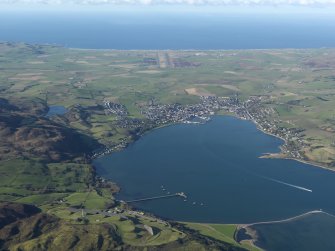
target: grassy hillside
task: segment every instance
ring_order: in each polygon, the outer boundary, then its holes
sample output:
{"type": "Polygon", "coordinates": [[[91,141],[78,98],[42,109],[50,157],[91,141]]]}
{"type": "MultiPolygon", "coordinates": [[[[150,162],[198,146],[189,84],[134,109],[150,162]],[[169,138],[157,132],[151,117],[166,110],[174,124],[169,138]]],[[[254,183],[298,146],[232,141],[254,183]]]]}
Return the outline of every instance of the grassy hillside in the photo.
{"type": "Polygon", "coordinates": [[[217,224],[195,223],[183,223],[186,227],[192,230],[196,231],[201,234],[218,240],[226,242],[238,247],[253,251],[258,251],[262,249],[260,249],[253,245],[252,246],[250,242],[242,242],[238,243],[235,239],[235,233],[237,230],[238,225],[224,224],[217,224]]]}
{"type": "Polygon", "coordinates": [[[75,215],[69,215],[61,218],[50,213],[46,214],[36,207],[31,205],[12,203],[0,203],[0,250],[7,250],[88,250],[191,250],[243,250],[222,242],[216,242],[210,239],[197,235],[188,236],[174,228],[165,226],[156,222],[142,222],[137,219],[121,219],[117,217],[101,217],[98,215],[92,215],[83,220],[79,221],[75,215]],[[143,224],[151,225],[155,230],[154,235],[150,235],[146,230],[143,224]]]}

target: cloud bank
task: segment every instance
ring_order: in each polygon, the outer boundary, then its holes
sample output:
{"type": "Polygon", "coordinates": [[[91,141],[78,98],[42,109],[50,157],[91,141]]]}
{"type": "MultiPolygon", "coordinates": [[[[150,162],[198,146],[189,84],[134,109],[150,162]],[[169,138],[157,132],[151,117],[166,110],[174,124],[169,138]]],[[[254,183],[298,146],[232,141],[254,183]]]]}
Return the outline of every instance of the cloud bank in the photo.
{"type": "Polygon", "coordinates": [[[246,6],[251,5],[272,6],[285,5],[310,6],[324,6],[331,5],[335,6],[335,0],[2,0],[0,4],[5,4],[9,5],[16,4],[32,4],[55,5],[71,4],[84,5],[101,5],[105,4],[122,5],[183,5],[214,5],[212,6],[221,5],[226,5],[235,6],[242,5],[246,6]]]}

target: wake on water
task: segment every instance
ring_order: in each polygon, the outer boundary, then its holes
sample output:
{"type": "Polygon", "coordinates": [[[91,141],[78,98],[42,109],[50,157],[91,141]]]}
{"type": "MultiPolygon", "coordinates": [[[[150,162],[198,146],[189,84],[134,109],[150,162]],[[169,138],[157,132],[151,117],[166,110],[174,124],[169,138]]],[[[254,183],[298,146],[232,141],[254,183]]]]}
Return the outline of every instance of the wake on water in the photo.
{"type": "Polygon", "coordinates": [[[288,183],[278,180],[264,176],[258,175],[256,175],[264,179],[275,182],[281,184],[288,186],[304,191],[308,192],[312,192],[312,190],[310,189],[295,185],[288,183]]]}
{"type": "MultiPolygon", "coordinates": [[[[251,172],[248,170],[244,168],[240,167],[235,167],[248,173],[255,176],[262,178],[266,180],[272,181],[276,183],[284,185],[297,189],[308,192],[312,192],[312,190],[304,187],[298,186],[293,184],[287,183],[283,181],[275,179],[261,175],[251,172]]],[[[217,158],[222,159],[220,155],[219,155],[208,147],[204,147],[204,149],[208,151],[210,153],[217,158]]]]}

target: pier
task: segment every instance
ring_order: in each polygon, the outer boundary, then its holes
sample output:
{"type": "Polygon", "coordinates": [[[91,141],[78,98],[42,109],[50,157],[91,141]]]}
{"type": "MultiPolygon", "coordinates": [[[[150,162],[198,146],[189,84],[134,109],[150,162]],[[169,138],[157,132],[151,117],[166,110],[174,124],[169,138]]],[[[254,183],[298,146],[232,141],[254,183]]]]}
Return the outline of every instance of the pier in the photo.
{"type": "Polygon", "coordinates": [[[187,197],[185,193],[183,192],[178,192],[178,193],[166,195],[150,197],[138,199],[135,200],[125,201],[127,203],[139,202],[153,200],[166,198],[173,197],[181,197],[186,199],[187,197]]]}

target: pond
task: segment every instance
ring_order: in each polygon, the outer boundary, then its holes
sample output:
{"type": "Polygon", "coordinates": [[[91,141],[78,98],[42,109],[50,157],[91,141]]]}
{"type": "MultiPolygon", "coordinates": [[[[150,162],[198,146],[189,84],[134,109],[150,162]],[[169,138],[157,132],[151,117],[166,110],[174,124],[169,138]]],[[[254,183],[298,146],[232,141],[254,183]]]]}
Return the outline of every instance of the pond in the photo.
{"type": "Polygon", "coordinates": [[[67,109],[63,106],[56,105],[54,106],[49,106],[49,110],[47,114],[46,113],[46,117],[50,117],[56,115],[64,115],[67,111],[67,109]]]}

